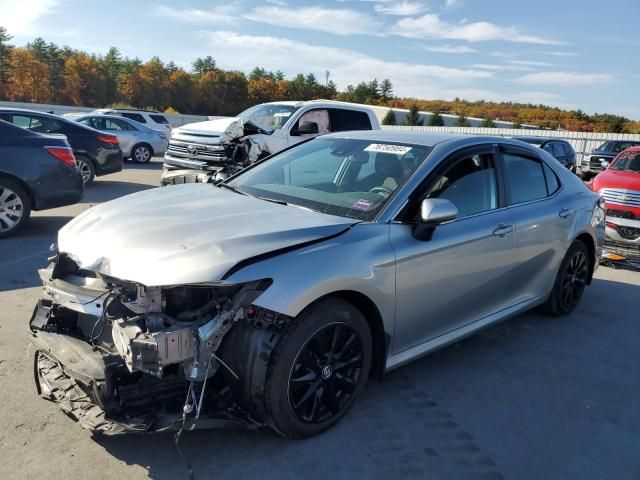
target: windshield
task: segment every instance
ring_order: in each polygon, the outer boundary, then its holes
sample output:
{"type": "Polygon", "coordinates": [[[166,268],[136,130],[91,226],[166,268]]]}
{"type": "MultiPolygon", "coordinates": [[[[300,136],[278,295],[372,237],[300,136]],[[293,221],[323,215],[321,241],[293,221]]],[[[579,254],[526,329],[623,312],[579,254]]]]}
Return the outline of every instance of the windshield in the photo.
{"type": "Polygon", "coordinates": [[[632,172],[640,173],[640,151],[629,151],[621,153],[617,159],[611,164],[609,168],[613,170],[631,171],[632,172]]]}
{"type": "Polygon", "coordinates": [[[261,104],[250,108],[242,112],[238,115],[242,120],[243,124],[249,123],[269,133],[281,128],[298,108],[296,106],[284,104],[261,104]]]}
{"type": "Polygon", "coordinates": [[[395,192],[423,161],[430,147],[399,143],[339,138],[316,138],[279,154],[247,170],[227,183],[243,192],[264,199],[300,206],[324,213],[363,220],[372,220],[395,192]]]}
{"type": "Polygon", "coordinates": [[[607,141],[598,147],[595,151],[603,152],[607,152],[618,153],[626,149],[627,148],[640,145],[640,143],[631,141],[627,142],[613,141],[607,141]]]}

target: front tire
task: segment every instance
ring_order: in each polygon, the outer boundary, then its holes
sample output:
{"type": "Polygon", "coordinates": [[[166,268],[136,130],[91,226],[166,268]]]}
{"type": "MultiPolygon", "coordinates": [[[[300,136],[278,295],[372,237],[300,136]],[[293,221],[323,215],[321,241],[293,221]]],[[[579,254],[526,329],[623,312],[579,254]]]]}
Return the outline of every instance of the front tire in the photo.
{"type": "Polygon", "coordinates": [[[8,179],[0,178],[0,238],[11,235],[20,229],[29,218],[31,210],[31,203],[29,195],[16,183],[8,179]]]}
{"type": "Polygon", "coordinates": [[[548,313],[555,316],[562,316],[567,315],[573,311],[577,306],[581,298],[587,283],[588,279],[590,264],[589,253],[586,247],[582,241],[576,239],[567,252],[561,264],[554,283],[554,286],[549,298],[544,306],[544,310],[548,313]]]}
{"type": "Polygon", "coordinates": [[[348,302],[334,297],[318,302],[309,307],[287,326],[273,352],[266,380],[265,404],[273,428],[284,436],[292,438],[307,438],[330,428],[344,416],[367,382],[372,358],[372,342],[370,329],[362,313],[348,302]]]}

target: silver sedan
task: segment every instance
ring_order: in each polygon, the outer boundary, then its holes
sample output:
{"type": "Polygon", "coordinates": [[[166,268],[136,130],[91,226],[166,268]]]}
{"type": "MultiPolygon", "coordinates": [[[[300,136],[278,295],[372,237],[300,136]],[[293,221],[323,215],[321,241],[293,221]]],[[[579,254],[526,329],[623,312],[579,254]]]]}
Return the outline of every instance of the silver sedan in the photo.
{"type": "Polygon", "coordinates": [[[85,115],[72,114],[66,116],[73,120],[101,131],[116,135],[123,153],[124,158],[128,158],[137,163],[146,163],[150,161],[153,156],[163,156],[168,146],[168,137],[164,132],[152,129],[138,122],[121,116],[89,114],[85,115]]]}
{"type": "Polygon", "coordinates": [[[308,437],[331,427],[346,413],[369,379],[498,322],[540,305],[557,317],[575,310],[601,256],[605,227],[603,201],[548,153],[519,141],[500,138],[371,131],[333,134],[310,140],[259,162],[221,184],[192,184],[149,190],[96,206],[70,222],[59,233],[56,260],[39,274],[46,288],[29,324],[35,346],[38,392],[57,402],[86,428],[111,433],[124,430],[144,431],[219,425],[218,421],[265,425],[288,437],[308,437]]]}

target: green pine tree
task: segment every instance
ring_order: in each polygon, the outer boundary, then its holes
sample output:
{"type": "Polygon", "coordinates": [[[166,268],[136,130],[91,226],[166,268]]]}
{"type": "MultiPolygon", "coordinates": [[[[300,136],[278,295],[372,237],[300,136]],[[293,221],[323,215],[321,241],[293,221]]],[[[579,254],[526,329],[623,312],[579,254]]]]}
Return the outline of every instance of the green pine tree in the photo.
{"type": "Polygon", "coordinates": [[[383,126],[384,125],[397,125],[397,121],[395,113],[393,109],[389,109],[382,121],[383,126]]]}
{"type": "Polygon", "coordinates": [[[436,126],[440,127],[444,126],[444,121],[442,117],[438,111],[436,111],[430,116],[428,125],[431,126],[436,126]]]}
{"type": "Polygon", "coordinates": [[[406,117],[403,125],[412,126],[423,126],[423,121],[420,117],[418,104],[412,104],[406,117]]]}

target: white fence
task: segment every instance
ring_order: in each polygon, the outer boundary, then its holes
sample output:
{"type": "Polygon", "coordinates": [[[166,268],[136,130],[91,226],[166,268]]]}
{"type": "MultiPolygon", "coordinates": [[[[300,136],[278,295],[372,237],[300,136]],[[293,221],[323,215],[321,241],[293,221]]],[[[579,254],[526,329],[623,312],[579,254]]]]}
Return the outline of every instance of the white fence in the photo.
{"type": "Polygon", "coordinates": [[[451,133],[457,133],[477,135],[500,136],[504,137],[525,136],[550,137],[566,140],[572,145],[580,160],[586,154],[591,152],[605,141],[610,140],[630,140],[640,142],[640,134],[597,133],[589,132],[580,132],[522,129],[500,128],[451,127],[400,126],[382,126],[386,130],[409,130],[430,132],[451,133]]]}
{"type": "MultiPolygon", "coordinates": [[[[23,102],[0,101],[0,107],[29,109],[33,110],[52,113],[58,115],[62,115],[66,113],[89,113],[96,109],[89,107],[69,106],[31,103],[23,102]]],[[[174,114],[162,113],[173,127],[177,127],[185,124],[207,120],[210,117],[199,115],[194,115],[174,114]]]]}

